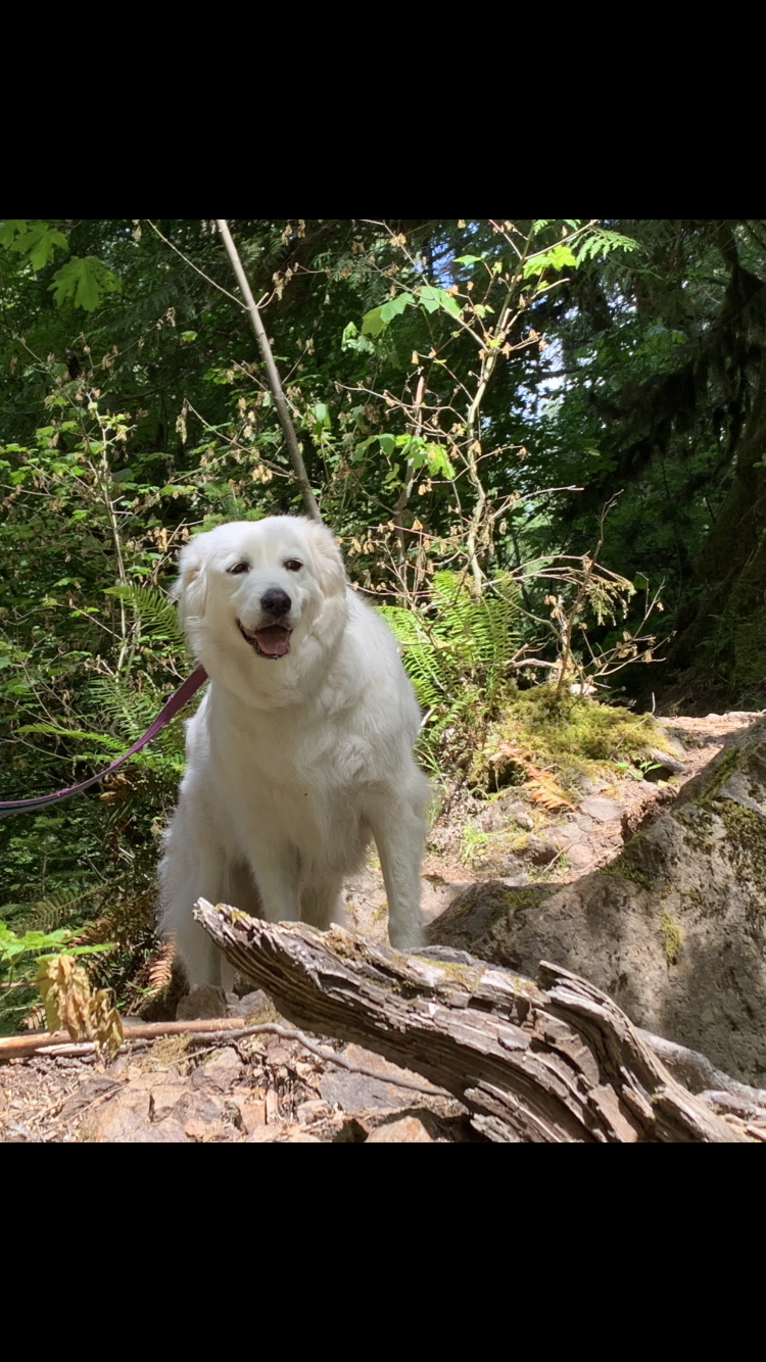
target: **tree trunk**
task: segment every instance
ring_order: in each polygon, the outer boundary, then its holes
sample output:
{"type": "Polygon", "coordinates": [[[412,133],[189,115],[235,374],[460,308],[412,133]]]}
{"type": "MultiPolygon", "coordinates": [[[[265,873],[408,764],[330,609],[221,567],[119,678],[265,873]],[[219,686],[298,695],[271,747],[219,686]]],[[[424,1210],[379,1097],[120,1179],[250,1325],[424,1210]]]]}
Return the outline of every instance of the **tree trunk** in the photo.
{"type": "Polygon", "coordinates": [[[766,350],[758,373],[745,431],[738,445],[730,491],[706,541],[688,592],[691,603],[680,615],[678,633],[668,652],[668,666],[676,672],[688,671],[697,676],[704,673],[708,685],[712,666],[738,703],[744,695],[763,699],[766,689],[766,466],[766,350]]]}
{"type": "Polygon", "coordinates": [[[495,1141],[564,1142],[721,1142],[747,1138],[678,1084],[643,1042],[631,1022],[605,994],[564,969],[543,962],[540,967],[540,986],[463,954],[459,961],[409,955],[368,943],[338,926],[323,934],[299,923],[270,924],[225,905],[214,906],[200,899],[194,914],[246,980],[270,993],[280,1011],[297,1025],[362,1044],[452,1092],[470,1110],[474,1126],[495,1141]]]}

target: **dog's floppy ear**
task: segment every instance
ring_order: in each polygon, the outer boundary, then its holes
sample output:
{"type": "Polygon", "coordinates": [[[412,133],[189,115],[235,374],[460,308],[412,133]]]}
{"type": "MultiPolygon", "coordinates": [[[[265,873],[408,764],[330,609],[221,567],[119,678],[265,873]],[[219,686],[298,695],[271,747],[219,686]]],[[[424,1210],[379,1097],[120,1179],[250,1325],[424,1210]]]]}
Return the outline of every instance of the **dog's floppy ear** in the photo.
{"type": "Polygon", "coordinates": [[[207,588],[207,576],[205,568],[205,554],[199,542],[200,535],[183,548],[179,561],[179,575],[171,592],[171,599],[177,600],[180,623],[185,627],[191,618],[200,617],[204,614],[207,588]]]}
{"type": "Polygon", "coordinates": [[[312,552],[319,582],[325,595],[329,596],[345,594],[347,583],[344,564],[339,550],[331,531],[324,525],[315,521],[306,521],[307,536],[312,552]]]}

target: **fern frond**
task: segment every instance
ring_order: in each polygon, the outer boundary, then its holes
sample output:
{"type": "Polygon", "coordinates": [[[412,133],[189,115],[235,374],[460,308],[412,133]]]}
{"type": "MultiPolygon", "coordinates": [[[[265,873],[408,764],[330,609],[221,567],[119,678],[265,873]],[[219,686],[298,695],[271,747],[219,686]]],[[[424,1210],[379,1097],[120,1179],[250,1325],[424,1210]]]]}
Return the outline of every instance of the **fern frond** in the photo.
{"type": "Polygon", "coordinates": [[[98,711],[103,714],[108,723],[124,736],[135,740],[152,722],[163,702],[162,696],[149,684],[139,693],[119,678],[99,676],[92,680],[89,687],[89,697],[98,711]]]}
{"type": "Polygon", "coordinates": [[[422,617],[415,611],[395,606],[378,606],[376,611],[386,622],[399,643],[404,646],[418,642],[422,635],[422,617]]]}
{"type": "MultiPolygon", "coordinates": [[[[119,754],[122,749],[123,745],[120,741],[108,735],[62,726],[47,722],[40,722],[21,726],[16,731],[20,734],[44,734],[89,742],[105,749],[108,754],[119,754]]],[[[85,751],[74,755],[73,760],[79,762],[103,761],[104,752],[89,752],[85,751]]]]}
{"type": "Polygon", "coordinates": [[[22,1023],[23,1027],[28,1030],[33,1031],[45,1029],[46,1023],[46,1017],[45,1008],[42,1003],[35,1003],[29,1010],[25,1016],[22,1023]]]}
{"type": "Polygon", "coordinates": [[[575,248],[575,255],[578,266],[585,260],[593,258],[598,255],[606,255],[616,249],[631,251],[639,249],[639,243],[633,239],[617,232],[594,227],[575,248]]]}
{"type": "Polygon", "coordinates": [[[553,810],[565,807],[573,811],[576,807],[567,798],[565,793],[555,780],[546,773],[541,771],[529,780],[529,795],[533,802],[540,804],[548,810],[553,810]]]}
{"type": "MultiPolygon", "coordinates": [[[[105,723],[121,734],[122,741],[116,743],[117,750],[123,750],[137,740],[151,724],[167,698],[152,686],[147,686],[140,694],[118,678],[98,677],[91,682],[89,693],[93,706],[103,714],[105,723]]],[[[175,777],[183,772],[185,742],[183,725],[175,721],[162,729],[152,742],[132,759],[136,765],[175,777]]]]}
{"type": "Polygon", "coordinates": [[[154,918],[154,890],[150,888],[132,897],[118,901],[99,917],[90,922],[72,940],[71,944],[82,945],[113,941],[122,948],[135,946],[139,938],[142,938],[148,926],[152,926],[154,918]]]}
{"type": "Polygon", "coordinates": [[[149,996],[160,992],[170,983],[172,975],[172,968],[176,950],[175,939],[167,939],[162,946],[147,959],[137,972],[132,981],[132,986],[136,991],[149,996]]]}
{"type": "Polygon", "coordinates": [[[157,589],[138,585],[119,585],[106,589],[105,593],[123,600],[131,605],[141,625],[142,632],[156,642],[165,642],[182,643],[184,635],[175,609],[163,593],[157,589]]]}
{"type": "Polygon", "coordinates": [[[401,644],[403,663],[414,686],[419,703],[433,713],[429,723],[429,741],[436,741],[436,726],[453,722],[466,707],[465,694],[471,693],[471,704],[475,704],[475,687],[481,688],[485,708],[493,708],[502,687],[507,681],[506,663],[518,644],[518,623],[521,617],[516,584],[506,577],[492,580],[487,593],[477,600],[470,592],[463,577],[448,571],[439,571],[432,578],[430,600],[426,612],[407,610],[400,607],[384,607],[379,610],[401,644]]]}
{"type": "Polygon", "coordinates": [[[147,963],[147,971],[151,988],[157,992],[170,982],[172,975],[172,968],[176,953],[176,943],[174,938],[165,942],[154,958],[147,963]]]}
{"type": "MultiPolygon", "coordinates": [[[[34,930],[46,932],[54,931],[80,906],[103,897],[106,891],[101,883],[83,888],[79,887],[71,890],[66,890],[30,904],[28,913],[22,919],[23,930],[34,930]]],[[[71,944],[85,944],[78,941],[71,944]]]]}
{"type": "Polygon", "coordinates": [[[519,744],[502,741],[494,747],[486,765],[497,770],[505,765],[522,769],[525,775],[532,801],[540,804],[549,809],[564,807],[575,809],[565,792],[547,771],[537,766],[529,750],[519,744]]]}

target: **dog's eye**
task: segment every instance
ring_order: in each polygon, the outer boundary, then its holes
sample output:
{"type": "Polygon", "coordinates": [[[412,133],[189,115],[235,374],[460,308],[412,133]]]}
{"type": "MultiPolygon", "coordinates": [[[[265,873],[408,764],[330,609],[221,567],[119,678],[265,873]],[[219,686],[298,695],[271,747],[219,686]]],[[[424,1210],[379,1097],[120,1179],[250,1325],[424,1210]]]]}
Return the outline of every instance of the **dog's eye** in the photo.
{"type": "Polygon", "coordinates": [[[247,573],[250,569],[249,563],[245,562],[240,562],[227,569],[227,572],[232,575],[237,575],[243,573],[247,573]]]}
{"type": "Polygon", "coordinates": [[[285,568],[290,571],[296,572],[302,569],[303,565],[299,560],[291,559],[284,563],[285,568]]]}

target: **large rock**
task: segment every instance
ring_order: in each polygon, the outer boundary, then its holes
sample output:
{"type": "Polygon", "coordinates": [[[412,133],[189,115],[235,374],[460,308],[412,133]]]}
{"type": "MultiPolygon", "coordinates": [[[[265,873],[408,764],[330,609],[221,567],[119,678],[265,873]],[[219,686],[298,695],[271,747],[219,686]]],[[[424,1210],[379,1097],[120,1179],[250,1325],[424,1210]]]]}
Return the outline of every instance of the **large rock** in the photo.
{"type": "Polygon", "coordinates": [[[735,735],[721,753],[682,790],[670,811],[636,834],[613,863],[553,892],[551,885],[512,889],[498,883],[474,885],[428,928],[428,942],[457,946],[534,978],[541,958],[564,965],[608,992],[639,1026],[704,1053],[722,1070],[758,1087],[766,1087],[766,719],[735,735]]]}

